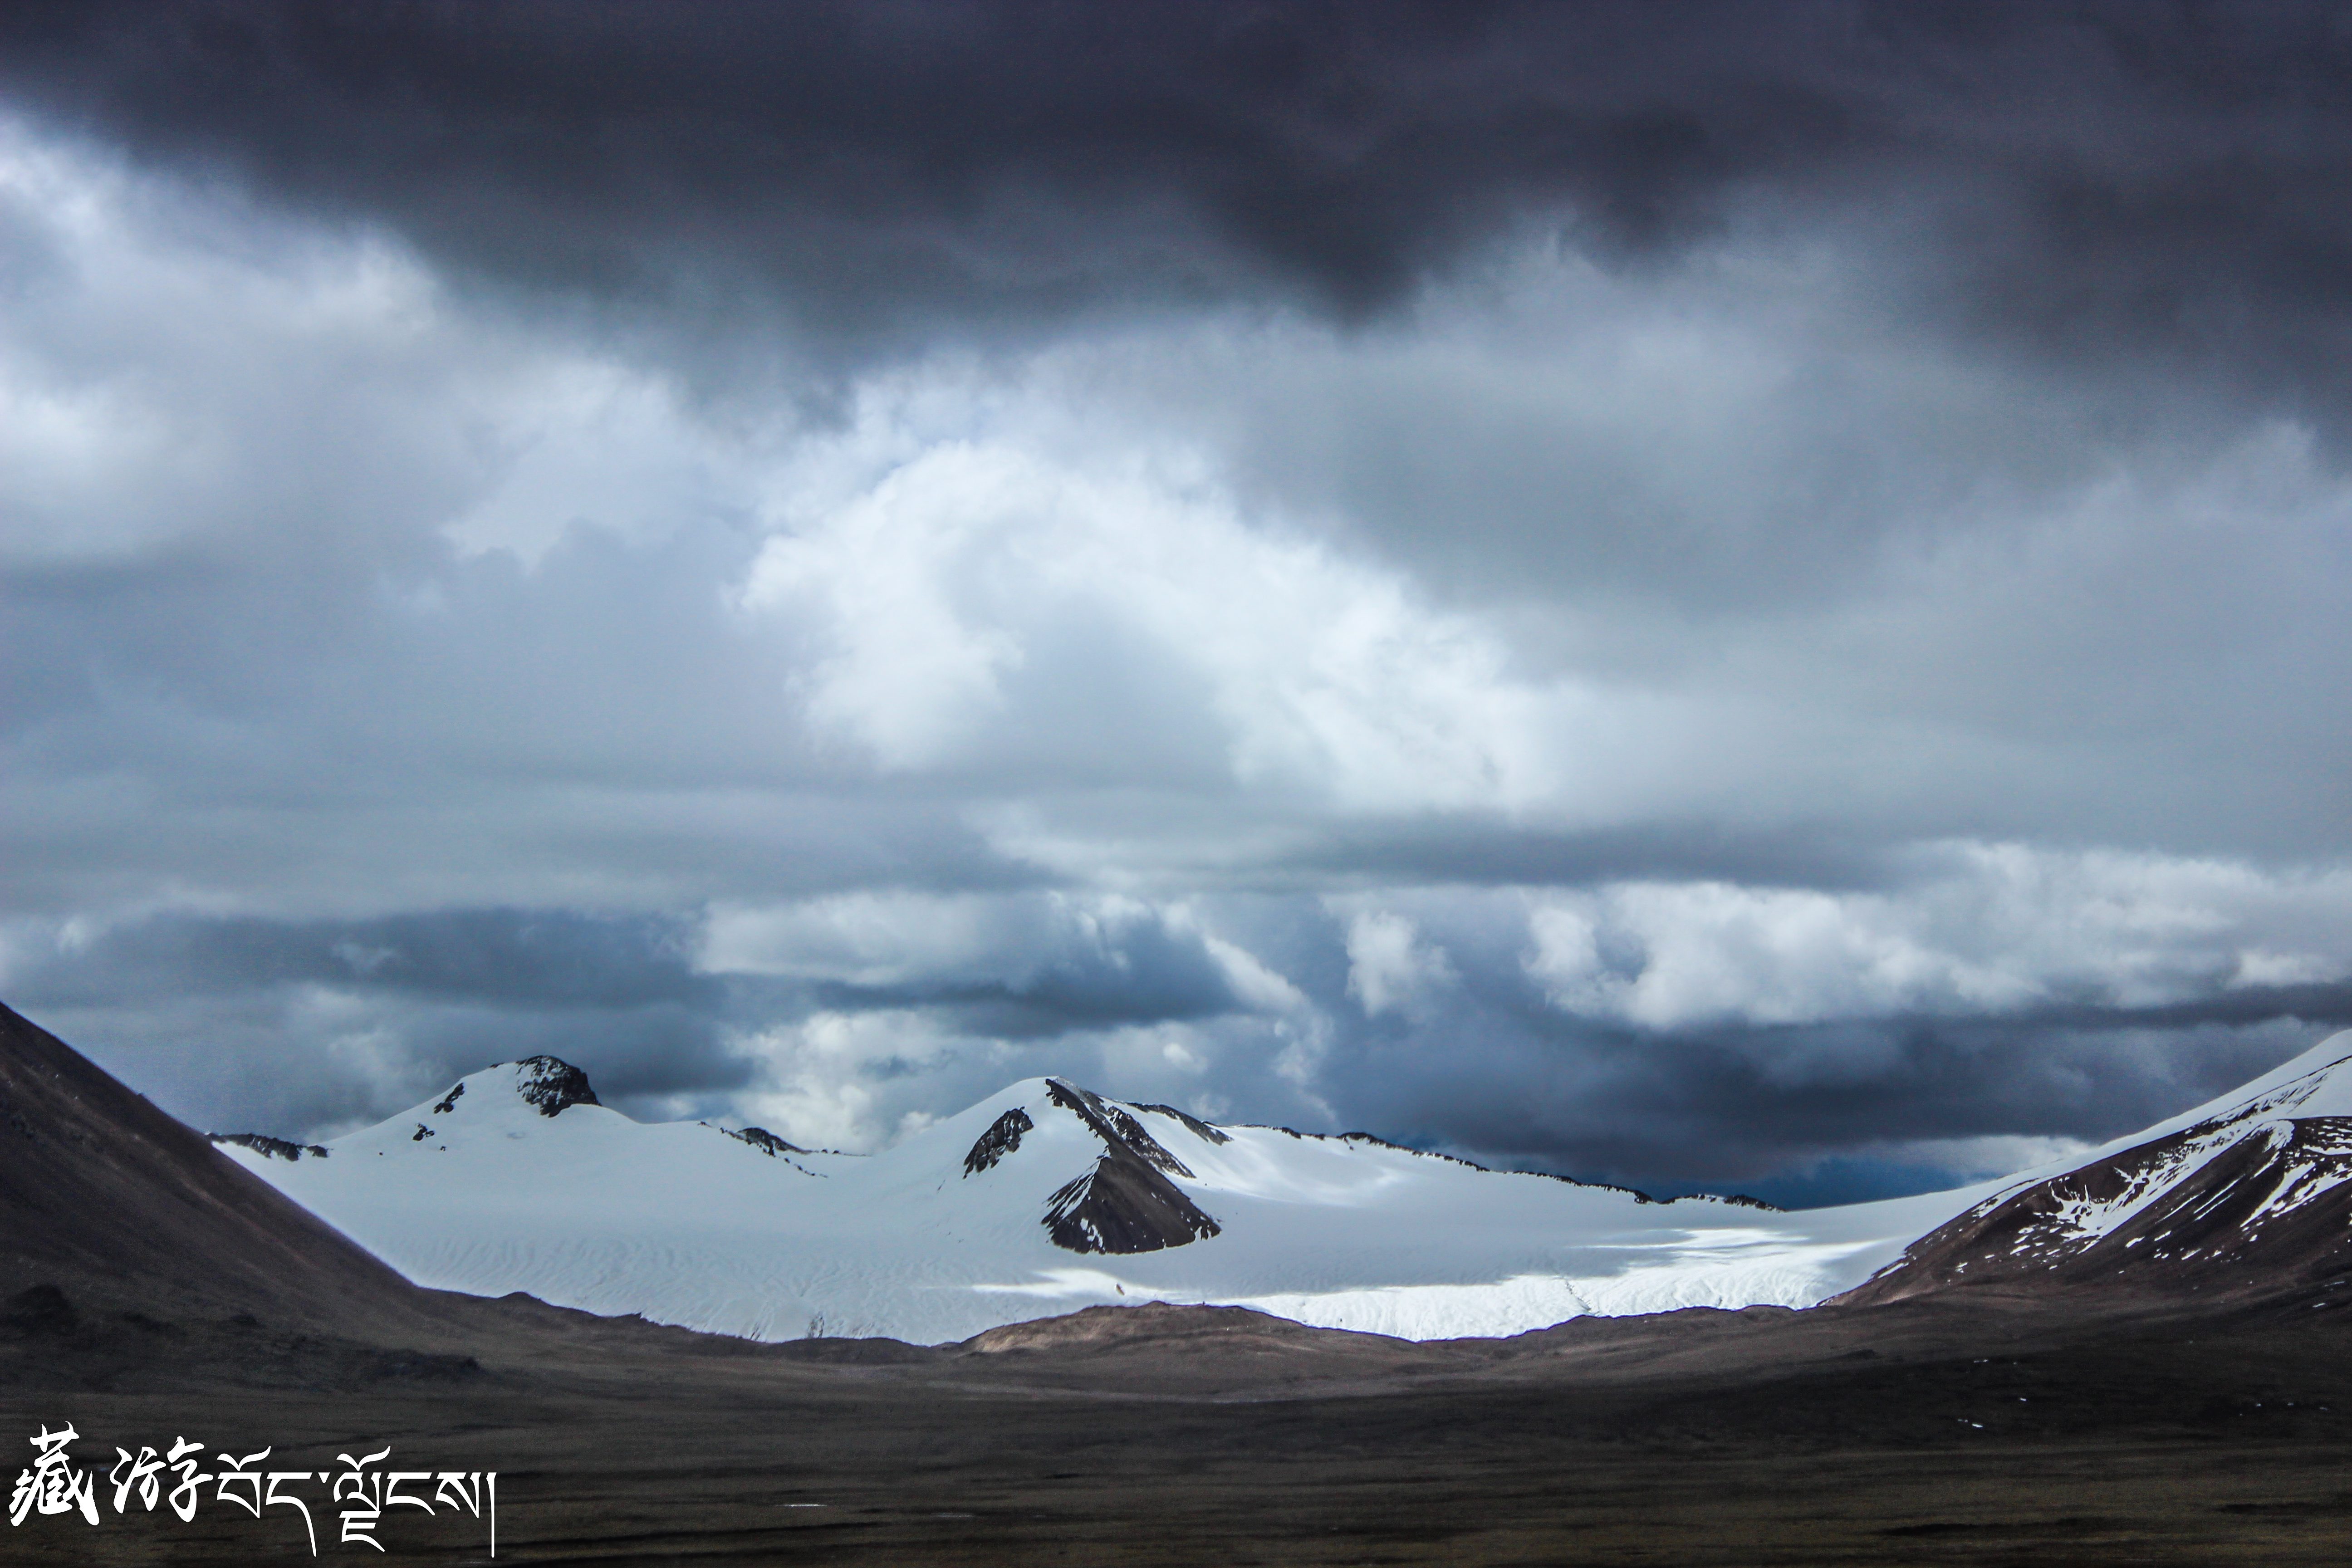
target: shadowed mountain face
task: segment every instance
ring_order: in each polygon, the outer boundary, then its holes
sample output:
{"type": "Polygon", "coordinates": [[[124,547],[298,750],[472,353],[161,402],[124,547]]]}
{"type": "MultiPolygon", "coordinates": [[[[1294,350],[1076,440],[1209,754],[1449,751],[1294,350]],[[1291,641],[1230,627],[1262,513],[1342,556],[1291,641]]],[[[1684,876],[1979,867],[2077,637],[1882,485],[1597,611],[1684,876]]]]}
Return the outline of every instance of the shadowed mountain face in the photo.
{"type": "Polygon", "coordinates": [[[0,1006],[0,1295],[38,1306],[61,1297],[74,1303],[204,1318],[255,1313],[274,1322],[337,1329],[414,1329],[438,1315],[428,1296],[351,1241],[216,1151],[207,1140],[131,1091],[65,1044],[5,1006],[0,1006]]]}
{"type": "Polygon", "coordinates": [[[1056,1245],[1076,1252],[1130,1255],[1180,1246],[1221,1234],[1219,1223],[1198,1207],[1168,1176],[1193,1177],[1193,1173],[1160,1143],[1132,1116],[1093,1092],[1059,1079],[1048,1079],[1050,1102],[1077,1116],[1104,1141],[1105,1151],[1093,1170],[1060,1187],[1048,1200],[1044,1224],[1056,1245]]]}
{"type": "Polygon", "coordinates": [[[2341,1282],[2352,1270],[2352,1116],[2342,1115],[2344,1091],[2330,1077],[2352,1069],[2340,1062],[2215,1115],[2053,1176],[1995,1194],[1919,1239],[1895,1262],[1835,1302],[1865,1306],[1954,1289],[1988,1288],[2031,1292],[2089,1289],[2182,1299],[2259,1295],[2341,1282]]]}

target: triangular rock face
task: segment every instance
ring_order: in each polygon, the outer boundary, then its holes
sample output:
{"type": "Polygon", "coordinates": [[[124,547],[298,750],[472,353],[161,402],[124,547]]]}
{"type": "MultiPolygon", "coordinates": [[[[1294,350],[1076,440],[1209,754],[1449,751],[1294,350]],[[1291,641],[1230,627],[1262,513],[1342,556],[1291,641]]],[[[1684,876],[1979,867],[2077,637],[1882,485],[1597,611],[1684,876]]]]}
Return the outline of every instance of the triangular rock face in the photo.
{"type": "Polygon", "coordinates": [[[1164,1177],[1130,1161],[1106,1154],[1092,1172],[1057,1190],[1048,1201],[1045,1225],[1056,1245],[1081,1253],[1137,1254],[1181,1246],[1218,1235],[1222,1227],[1164,1177]]]}
{"type": "Polygon", "coordinates": [[[1101,1138],[1107,1149],[1092,1171],[1057,1189],[1047,1201],[1044,1225],[1056,1245],[1079,1253],[1137,1254],[1181,1246],[1220,1234],[1221,1226],[1168,1178],[1172,1174],[1192,1179],[1194,1173],[1157,1141],[1129,1112],[1094,1092],[1056,1079],[1047,1080],[1050,1102],[1077,1116],[1101,1138]]]}
{"type": "MultiPolygon", "coordinates": [[[[1041,1117],[1066,1114],[1099,1142],[1102,1151],[1088,1170],[1057,1186],[1045,1200],[1041,1223],[1057,1247],[1079,1253],[1131,1255],[1180,1247],[1221,1234],[1220,1223],[1198,1207],[1171,1177],[1197,1180],[1194,1173],[1148,1131],[1129,1109],[1062,1079],[1046,1079],[1041,1117]]],[[[962,1162],[962,1178],[985,1177],[1022,1149],[1024,1139],[1038,1129],[1026,1106],[1003,1110],[971,1146],[962,1162]]],[[[1212,1144],[1227,1142],[1225,1135],[1178,1112],[1167,1112],[1212,1144]]]]}
{"type": "Polygon", "coordinates": [[[397,1274],[48,1033],[0,1005],[0,1298],[28,1300],[47,1286],[76,1303],[181,1316],[222,1317],[246,1311],[269,1321],[330,1327],[346,1333],[362,1327],[415,1328],[428,1299],[397,1274]]]}
{"type": "Polygon", "coordinates": [[[2352,1269],[2352,1116],[2341,1114],[2352,1063],[2337,1061],[2263,1092],[2236,1107],[2056,1175],[1996,1194],[1912,1244],[1899,1259],[1835,1301],[1851,1305],[1877,1303],[1956,1288],[2000,1288],[2010,1291],[2089,1289],[2171,1296],[2274,1291],[2336,1279],[2352,1269]]]}

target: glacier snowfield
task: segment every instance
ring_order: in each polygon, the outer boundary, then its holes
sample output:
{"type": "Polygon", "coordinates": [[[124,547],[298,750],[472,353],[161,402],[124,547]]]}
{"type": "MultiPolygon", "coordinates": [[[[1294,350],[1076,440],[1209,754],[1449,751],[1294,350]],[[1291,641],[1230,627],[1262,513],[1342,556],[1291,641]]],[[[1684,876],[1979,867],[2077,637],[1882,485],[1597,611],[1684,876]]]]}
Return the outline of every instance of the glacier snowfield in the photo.
{"type": "MultiPolygon", "coordinates": [[[[549,1067],[520,1062],[472,1074],[448,1093],[297,1159],[229,1142],[223,1150],[424,1286],[493,1296],[520,1290],[559,1305],[761,1340],[871,1334],[930,1344],[1095,1304],[1152,1301],[1248,1306],[1306,1323],[1420,1340],[1517,1334],[1583,1314],[1626,1315],[1689,1307],[1809,1306],[1861,1283],[1946,1221],[2055,1166],[1961,1189],[1878,1203],[1786,1213],[1702,1197],[1656,1204],[1619,1190],[1494,1171],[1376,1142],[1252,1126],[1208,1127],[1166,1108],[1104,1101],[1056,1080],[1027,1079],[873,1156],[802,1152],[698,1122],[644,1124],[593,1102],[547,1108],[549,1067]],[[1117,1163],[1148,1183],[1163,1179],[1214,1224],[1214,1235],[1149,1251],[1074,1251],[1056,1244],[1045,1223],[1053,1205],[1117,1163]],[[974,1157],[993,1128],[1001,1134],[992,1163],[974,1157]],[[1073,1110],[1074,1093],[1101,1110],[1073,1110]]],[[[2352,1054],[2349,1031],[2231,1095],[2106,1147],[2118,1150],[2310,1077],[2312,1098],[2352,1101],[2352,1067],[2323,1072],[2352,1054]]]]}

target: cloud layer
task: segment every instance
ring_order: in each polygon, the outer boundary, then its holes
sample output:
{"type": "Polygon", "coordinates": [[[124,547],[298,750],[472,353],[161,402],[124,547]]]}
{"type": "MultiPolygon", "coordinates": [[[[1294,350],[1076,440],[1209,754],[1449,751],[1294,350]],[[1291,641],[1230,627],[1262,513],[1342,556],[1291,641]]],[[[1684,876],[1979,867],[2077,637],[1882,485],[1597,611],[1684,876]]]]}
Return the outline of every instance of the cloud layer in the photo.
{"type": "Polygon", "coordinates": [[[741,310],[831,343],[918,345],[979,327],[1239,298],[1285,300],[1351,318],[1391,308],[1499,236],[1546,228],[1605,256],[1664,254],[1718,234],[1754,206],[1817,229],[1866,222],[1897,261],[1888,280],[1945,330],[2038,353],[2198,363],[2252,395],[2341,399],[2345,229],[2332,196],[2347,173],[2342,80],[2352,41],[2336,7],[1929,3],[1643,5],[1152,4],[1121,7],[821,5],[672,13],[621,4],[512,3],[489,9],[383,1],[328,10],[262,0],[212,0],[170,11],[106,5],[16,12],[6,26],[9,89],[67,123],[89,126],[150,157],[343,220],[386,221],[446,263],[520,288],[642,301],[707,317],[741,310]]]}
{"type": "Polygon", "coordinates": [[[1945,7],[558,7],[211,5],[10,13],[0,37],[0,990],[198,1121],[313,1134],[394,1110],[490,1058],[552,1049],[642,1114],[740,1115],[805,1141],[867,1148],[1040,1070],[1219,1115],[1382,1134],[1583,1175],[1819,1198],[1949,1180],[2137,1125],[2252,1073],[2346,1019],[2352,960],[2339,587],[2352,577],[2344,437],[2343,26],[2326,8],[1945,7]]]}

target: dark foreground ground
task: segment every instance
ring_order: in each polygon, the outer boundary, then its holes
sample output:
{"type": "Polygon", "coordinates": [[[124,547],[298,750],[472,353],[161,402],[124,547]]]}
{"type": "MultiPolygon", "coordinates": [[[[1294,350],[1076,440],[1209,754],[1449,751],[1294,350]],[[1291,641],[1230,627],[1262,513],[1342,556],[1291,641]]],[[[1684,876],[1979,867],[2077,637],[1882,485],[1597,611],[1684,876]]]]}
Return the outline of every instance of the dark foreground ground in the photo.
{"type": "MultiPolygon", "coordinates": [[[[37,1428],[73,1421],[85,1463],[182,1435],[315,1473],[391,1444],[394,1468],[498,1470],[499,1562],[866,1563],[2331,1564],[2352,1557],[2352,1329],[2305,1299],[2199,1316],[2052,1311],[2047,1302],[1944,1300],[1845,1311],[1704,1313],[1573,1324],[1517,1341],[1417,1347],[1201,1309],[1107,1310],[995,1334],[953,1352],[843,1341],[763,1348],[570,1315],[518,1300],[480,1308],[472,1349],[406,1355],[247,1322],[131,1323],[115,1313],[17,1310],[0,1337],[0,1438],[26,1464],[37,1428]]],[[[301,1520],[283,1506],[257,1521],[206,1489],[194,1523],[159,1512],[29,1518],[5,1538],[8,1562],[244,1563],[308,1558],[301,1520]]],[[[487,1525],[446,1511],[390,1513],[377,1531],[397,1562],[488,1562],[487,1525]]],[[[322,1485],[309,1491],[324,1556],[377,1555],[340,1543],[322,1485]]]]}

